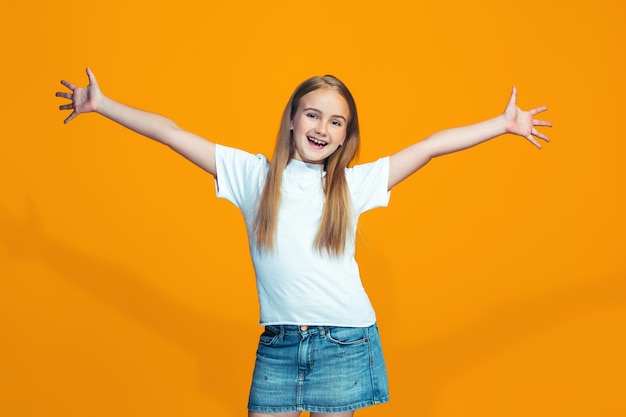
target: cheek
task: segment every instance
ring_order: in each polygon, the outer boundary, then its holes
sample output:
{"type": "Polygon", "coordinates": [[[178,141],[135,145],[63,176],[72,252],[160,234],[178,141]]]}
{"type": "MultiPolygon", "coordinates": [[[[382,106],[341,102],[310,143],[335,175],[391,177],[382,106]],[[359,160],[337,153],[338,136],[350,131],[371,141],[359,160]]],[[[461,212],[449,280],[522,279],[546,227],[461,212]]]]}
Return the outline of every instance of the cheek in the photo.
{"type": "Polygon", "coordinates": [[[343,145],[346,139],[347,135],[345,131],[341,134],[340,139],[340,145],[343,145]]]}
{"type": "Polygon", "coordinates": [[[306,121],[300,120],[292,120],[291,125],[291,130],[294,132],[300,132],[305,131],[307,130],[306,121]]]}

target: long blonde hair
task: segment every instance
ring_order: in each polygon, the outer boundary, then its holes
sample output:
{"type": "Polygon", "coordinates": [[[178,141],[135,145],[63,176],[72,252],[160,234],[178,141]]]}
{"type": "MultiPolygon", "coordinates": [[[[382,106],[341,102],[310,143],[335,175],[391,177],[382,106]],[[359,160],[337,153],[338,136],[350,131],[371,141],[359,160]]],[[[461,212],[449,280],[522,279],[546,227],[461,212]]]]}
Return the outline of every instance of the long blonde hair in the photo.
{"type": "Polygon", "coordinates": [[[350,198],[344,171],[358,154],[360,143],[360,136],[357,111],[355,101],[343,82],[331,75],[313,77],[303,82],[295,89],[284,110],[272,161],[261,196],[254,224],[255,237],[259,247],[268,250],[274,249],[276,224],[281,200],[281,185],[283,173],[285,168],[294,155],[294,151],[291,124],[299,105],[300,99],[308,93],[324,88],[329,88],[338,93],[346,100],[349,110],[349,118],[346,129],[346,137],[344,143],[323,162],[326,173],[324,187],[325,199],[321,222],[314,244],[318,250],[337,256],[343,253],[350,228],[350,198]]]}

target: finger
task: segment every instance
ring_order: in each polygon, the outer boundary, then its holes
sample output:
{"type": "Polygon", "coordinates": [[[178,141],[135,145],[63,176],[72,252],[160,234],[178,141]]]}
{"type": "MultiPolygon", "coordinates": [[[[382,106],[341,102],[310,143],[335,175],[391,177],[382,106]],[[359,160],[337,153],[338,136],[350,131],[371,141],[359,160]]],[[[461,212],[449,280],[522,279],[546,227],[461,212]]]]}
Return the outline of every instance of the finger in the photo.
{"type": "Polygon", "coordinates": [[[544,134],[541,132],[533,128],[531,133],[532,135],[545,141],[548,142],[550,141],[549,137],[544,134]]]}
{"type": "Polygon", "coordinates": [[[546,111],[549,108],[546,106],[543,106],[539,107],[529,110],[529,113],[534,116],[535,115],[542,112],[546,111]]]}
{"type": "Polygon", "coordinates": [[[68,99],[73,99],[73,94],[62,92],[58,92],[54,95],[56,95],[56,97],[60,97],[68,99]]]}
{"type": "Polygon", "coordinates": [[[552,123],[547,121],[539,120],[533,120],[533,125],[536,126],[541,126],[552,127],[552,123]]]}
{"type": "Polygon", "coordinates": [[[77,88],[76,86],[69,82],[65,80],[61,80],[61,84],[68,88],[69,89],[73,91],[77,88]]]}
{"type": "Polygon", "coordinates": [[[535,140],[532,136],[533,135],[530,135],[526,136],[526,139],[532,143],[535,146],[539,149],[542,149],[542,147],[540,143],[535,140]]]}
{"type": "Polygon", "coordinates": [[[71,103],[69,104],[67,104],[59,106],[59,109],[62,110],[72,110],[74,109],[74,105],[71,103]]]}
{"type": "Polygon", "coordinates": [[[78,114],[76,111],[74,111],[64,120],[64,124],[66,124],[68,123],[75,118],[78,114]]]}

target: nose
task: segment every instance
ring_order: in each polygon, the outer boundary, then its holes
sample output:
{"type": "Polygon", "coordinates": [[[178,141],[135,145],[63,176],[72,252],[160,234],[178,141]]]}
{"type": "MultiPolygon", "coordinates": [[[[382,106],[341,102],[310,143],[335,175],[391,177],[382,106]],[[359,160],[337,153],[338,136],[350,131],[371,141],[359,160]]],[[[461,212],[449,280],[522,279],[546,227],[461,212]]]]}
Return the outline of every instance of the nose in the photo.
{"type": "Polygon", "coordinates": [[[321,120],[319,120],[317,124],[315,129],[316,133],[321,135],[326,136],[327,132],[326,125],[325,121],[321,120]]]}

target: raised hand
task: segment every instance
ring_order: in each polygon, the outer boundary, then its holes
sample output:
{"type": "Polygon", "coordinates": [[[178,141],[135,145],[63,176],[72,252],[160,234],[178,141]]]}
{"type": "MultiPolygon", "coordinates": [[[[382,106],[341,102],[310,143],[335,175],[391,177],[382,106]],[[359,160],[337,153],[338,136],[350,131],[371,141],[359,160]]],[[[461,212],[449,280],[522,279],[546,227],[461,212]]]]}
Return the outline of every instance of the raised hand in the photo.
{"type": "Polygon", "coordinates": [[[72,102],[59,107],[60,110],[72,110],[72,112],[64,121],[64,123],[68,123],[77,116],[82,113],[85,113],[97,111],[100,102],[102,98],[102,94],[100,90],[95,76],[91,70],[87,67],[86,72],[90,83],[82,89],[67,81],[63,80],[60,82],[71,91],[71,93],[63,92],[57,92],[55,96],[72,100],[72,102]]]}
{"type": "Polygon", "coordinates": [[[547,106],[543,106],[532,109],[528,111],[523,111],[516,106],[517,89],[514,87],[509,101],[505,110],[504,115],[506,122],[506,132],[524,137],[537,147],[541,149],[541,145],[534,137],[549,142],[549,138],[534,127],[538,126],[552,127],[552,123],[541,120],[537,120],[533,117],[539,113],[543,112],[547,110],[547,106]]]}

